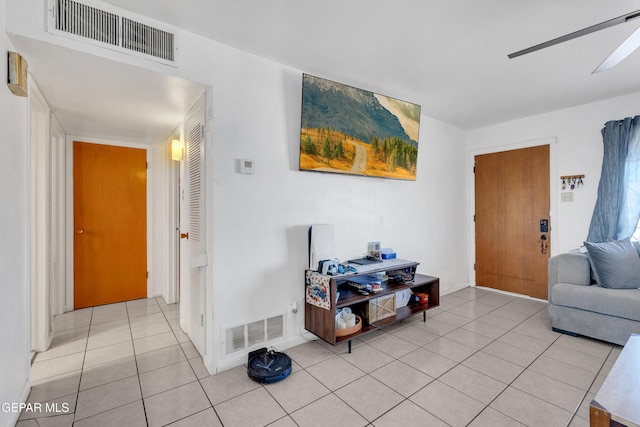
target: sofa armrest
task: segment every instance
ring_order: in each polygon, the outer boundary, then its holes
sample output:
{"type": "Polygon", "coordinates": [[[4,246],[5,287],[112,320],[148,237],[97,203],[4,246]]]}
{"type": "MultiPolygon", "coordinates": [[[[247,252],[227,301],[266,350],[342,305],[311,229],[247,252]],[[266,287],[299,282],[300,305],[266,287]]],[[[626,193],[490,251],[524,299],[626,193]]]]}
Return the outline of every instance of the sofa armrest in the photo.
{"type": "Polygon", "coordinates": [[[549,258],[548,265],[548,294],[549,302],[551,302],[552,288],[556,283],[566,283],[585,286],[591,285],[591,269],[589,260],[587,255],[576,251],[564,253],[549,258]]]}

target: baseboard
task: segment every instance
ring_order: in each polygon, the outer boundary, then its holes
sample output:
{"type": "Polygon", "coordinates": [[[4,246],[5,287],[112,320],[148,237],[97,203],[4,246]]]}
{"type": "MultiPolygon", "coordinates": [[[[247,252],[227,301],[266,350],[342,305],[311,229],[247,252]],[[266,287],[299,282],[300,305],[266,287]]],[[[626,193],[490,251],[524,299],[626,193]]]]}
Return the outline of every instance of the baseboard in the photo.
{"type": "Polygon", "coordinates": [[[544,299],[537,298],[526,295],[510,292],[492,288],[483,286],[479,286],[475,285],[478,289],[482,289],[488,291],[502,294],[521,298],[528,299],[541,302],[548,303],[548,301],[544,299]]]}
{"type": "MultiPolygon", "coordinates": [[[[222,360],[216,361],[211,361],[208,359],[203,358],[203,362],[211,375],[218,373],[240,366],[245,365],[247,362],[249,351],[244,351],[235,356],[231,356],[222,360]]],[[[287,349],[310,341],[310,340],[300,335],[275,343],[267,343],[263,346],[270,348],[274,348],[278,351],[282,351],[286,353],[287,349]]]]}

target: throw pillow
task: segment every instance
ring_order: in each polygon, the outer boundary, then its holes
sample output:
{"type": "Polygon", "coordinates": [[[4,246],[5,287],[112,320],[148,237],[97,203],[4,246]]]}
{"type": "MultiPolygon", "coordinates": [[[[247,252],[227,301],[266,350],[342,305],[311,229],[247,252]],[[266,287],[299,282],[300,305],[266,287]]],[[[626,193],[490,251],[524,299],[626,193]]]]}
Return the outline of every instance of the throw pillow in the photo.
{"type": "Polygon", "coordinates": [[[622,240],[599,243],[584,242],[587,252],[595,273],[595,278],[598,285],[602,287],[620,289],[633,289],[640,288],[640,257],[635,247],[628,237],[622,240]]]}

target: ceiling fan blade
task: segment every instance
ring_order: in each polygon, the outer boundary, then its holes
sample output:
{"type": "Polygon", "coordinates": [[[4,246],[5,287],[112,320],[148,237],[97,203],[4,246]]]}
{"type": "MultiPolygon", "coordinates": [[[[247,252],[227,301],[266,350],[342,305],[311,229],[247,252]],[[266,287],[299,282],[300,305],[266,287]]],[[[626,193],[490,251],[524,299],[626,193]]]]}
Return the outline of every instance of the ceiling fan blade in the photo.
{"type": "Polygon", "coordinates": [[[507,57],[511,59],[567,41],[595,32],[608,28],[612,26],[627,22],[640,17],[640,9],[627,14],[599,23],[565,35],[531,47],[509,54],[507,57]]]}
{"type": "Polygon", "coordinates": [[[614,67],[637,49],[640,45],[640,26],[610,54],[592,73],[593,74],[607,70],[614,67]]]}

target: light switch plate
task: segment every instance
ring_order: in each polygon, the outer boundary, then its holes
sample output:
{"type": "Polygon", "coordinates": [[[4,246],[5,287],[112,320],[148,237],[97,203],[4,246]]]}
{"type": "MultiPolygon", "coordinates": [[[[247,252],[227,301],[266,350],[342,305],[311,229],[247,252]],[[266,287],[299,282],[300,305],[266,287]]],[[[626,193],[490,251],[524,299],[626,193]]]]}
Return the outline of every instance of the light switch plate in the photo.
{"type": "Polygon", "coordinates": [[[561,193],[561,201],[564,202],[573,202],[574,200],[574,193],[572,192],[565,192],[561,193]]]}

